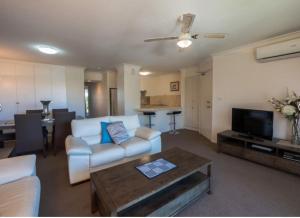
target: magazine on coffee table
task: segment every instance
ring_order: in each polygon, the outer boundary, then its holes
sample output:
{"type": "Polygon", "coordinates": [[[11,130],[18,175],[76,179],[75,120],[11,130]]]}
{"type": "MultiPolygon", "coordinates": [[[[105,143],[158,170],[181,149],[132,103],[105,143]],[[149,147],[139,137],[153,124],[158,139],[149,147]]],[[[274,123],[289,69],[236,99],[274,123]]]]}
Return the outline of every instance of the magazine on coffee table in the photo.
{"type": "Polygon", "coordinates": [[[176,165],[162,158],[136,167],[143,175],[150,179],[151,179],[162,174],[163,173],[167,172],[177,167],[176,166],[176,165]]]}

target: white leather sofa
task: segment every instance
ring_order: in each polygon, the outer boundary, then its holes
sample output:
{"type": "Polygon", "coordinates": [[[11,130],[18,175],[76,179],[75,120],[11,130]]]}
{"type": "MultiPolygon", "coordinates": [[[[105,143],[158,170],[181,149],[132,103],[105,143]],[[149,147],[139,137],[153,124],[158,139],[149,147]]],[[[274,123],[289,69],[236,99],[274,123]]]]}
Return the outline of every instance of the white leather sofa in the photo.
{"type": "Polygon", "coordinates": [[[35,169],[36,155],[26,155],[17,157],[4,159],[0,160],[0,217],[19,217],[24,216],[29,217],[38,216],[40,199],[40,182],[37,176],[35,176],[36,168],[35,169]]]}
{"type": "Polygon", "coordinates": [[[161,132],[148,128],[140,126],[140,123],[137,115],[131,116],[111,116],[78,120],[73,120],[71,124],[72,130],[72,134],[66,138],[66,150],[68,157],[68,161],[69,179],[71,184],[77,183],[86,180],[90,178],[90,173],[132,160],[148,154],[153,154],[161,151],[161,132]],[[101,140],[101,128],[100,121],[105,122],[110,122],[123,121],[125,127],[128,133],[131,138],[120,145],[114,144],[100,144],[101,140]]]}

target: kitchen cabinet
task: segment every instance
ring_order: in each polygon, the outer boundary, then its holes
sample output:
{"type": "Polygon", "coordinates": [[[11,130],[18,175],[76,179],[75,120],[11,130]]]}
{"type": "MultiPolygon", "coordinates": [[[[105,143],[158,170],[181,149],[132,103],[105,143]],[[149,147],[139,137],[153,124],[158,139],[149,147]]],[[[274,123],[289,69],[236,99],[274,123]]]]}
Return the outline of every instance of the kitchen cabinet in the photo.
{"type": "Polygon", "coordinates": [[[63,108],[67,107],[66,92],[66,71],[65,67],[45,64],[37,64],[24,62],[4,61],[0,61],[0,102],[2,110],[0,113],[0,120],[10,120],[14,118],[14,114],[19,113],[24,113],[29,109],[41,109],[42,107],[41,100],[51,100],[50,108],[63,108]]]}
{"type": "Polygon", "coordinates": [[[42,100],[52,100],[52,82],[51,67],[47,65],[46,65],[39,64],[35,65],[35,83],[36,97],[35,99],[37,108],[42,108],[42,106],[40,102],[42,100]]]}
{"type": "Polygon", "coordinates": [[[13,119],[14,115],[17,111],[16,102],[16,88],[15,71],[15,67],[13,64],[1,61],[0,64],[0,101],[1,107],[0,116],[0,120],[6,120],[13,119]]]}
{"type": "Polygon", "coordinates": [[[65,108],[67,107],[66,88],[66,76],[65,71],[66,71],[65,67],[61,66],[52,66],[52,74],[51,72],[52,80],[52,89],[51,98],[52,102],[50,105],[51,108],[65,108]]]}
{"type": "Polygon", "coordinates": [[[34,69],[32,64],[17,64],[15,68],[16,94],[16,107],[17,113],[24,113],[29,109],[34,109],[36,104],[35,103],[35,96],[34,75],[34,69]]]}

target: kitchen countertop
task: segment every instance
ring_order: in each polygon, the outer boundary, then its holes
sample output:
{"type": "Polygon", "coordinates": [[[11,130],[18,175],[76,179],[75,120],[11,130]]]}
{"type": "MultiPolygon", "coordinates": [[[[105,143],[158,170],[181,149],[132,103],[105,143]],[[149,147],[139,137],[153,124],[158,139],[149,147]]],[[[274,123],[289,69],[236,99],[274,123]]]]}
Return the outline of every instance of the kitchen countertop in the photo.
{"type": "Polygon", "coordinates": [[[145,106],[147,107],[142,107],[136,110],[139,112],[155,111],[173,110],[182,110],[182,108],[181,107],[163,106],[145,106]]]}

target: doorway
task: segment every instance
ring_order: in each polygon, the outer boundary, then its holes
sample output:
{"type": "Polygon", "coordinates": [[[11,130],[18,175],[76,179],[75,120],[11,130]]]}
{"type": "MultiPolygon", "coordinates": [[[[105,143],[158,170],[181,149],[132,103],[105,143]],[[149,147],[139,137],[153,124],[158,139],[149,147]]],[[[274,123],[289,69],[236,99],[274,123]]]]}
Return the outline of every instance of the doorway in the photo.
{"type": "Polygon", "coordinates": [[[106,116],[108,115],[106,98],[105,97],[105,90],[104,86],[102,82],[85,82],[85,109],[86,117],[91,118],[106,116]]]}
{"type": "Polygon", "coordinates": [[[110,111],[110,116],[114,116],[118,115],[117,104],[117,88],[110,88],[109,91],[110,111]]]}

